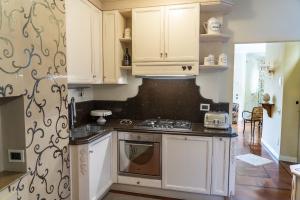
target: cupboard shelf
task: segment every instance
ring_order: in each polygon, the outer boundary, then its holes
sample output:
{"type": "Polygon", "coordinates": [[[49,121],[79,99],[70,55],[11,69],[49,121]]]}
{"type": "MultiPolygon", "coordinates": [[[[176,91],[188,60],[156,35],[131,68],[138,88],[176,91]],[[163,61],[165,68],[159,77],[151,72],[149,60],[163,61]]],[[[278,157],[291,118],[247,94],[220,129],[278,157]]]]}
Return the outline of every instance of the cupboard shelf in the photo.
{"type": "Polygon", "coordinates": [[[131,43],[132,39],[130,38],[120,38],[120,40],[119,38],[120,42],[125,43],[131,43]]]}
{"type": "Polygon", "coordinates": [[[200,34],[200,41],[203,42],[227,42],[229,40],[230,36],[225,34],[200,34]]]}
{"type": "Polygon", "coordinates": [[[201,12],[207,12],[207,13],[211,12],[215,12],[225,14],[227,14],[231,12],[233,7],[233,2],[231,1],[229,2],[228,0],[225,2],[226,1],[216,2],[206,2],[200,3],[201,7],[201,12]]]}
{"type": "Polygon", "coordinates": [[[228,67],[227,65],[200,65],[199,68],[200,70],[211,71],[223,71],[229,68],[228,67]]]}
{"type": "Polygon", "coordinates": [[[132,66],[120,66],[121,69],[126,70],[132,70],[132,66]]]}

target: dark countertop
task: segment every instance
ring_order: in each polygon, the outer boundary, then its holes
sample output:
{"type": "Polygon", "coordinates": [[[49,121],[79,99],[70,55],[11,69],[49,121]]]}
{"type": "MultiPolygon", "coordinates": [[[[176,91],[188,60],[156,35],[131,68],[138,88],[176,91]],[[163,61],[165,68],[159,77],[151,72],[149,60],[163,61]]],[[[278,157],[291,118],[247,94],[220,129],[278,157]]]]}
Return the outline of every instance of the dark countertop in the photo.
{"type": "Polygon", "coordinates": [[[203,136],[210,137],[237,137],[237,135],[235,129],[231,128],[225,130],[219,129],[211,129],[205,128],[203,124],[199,123],[193,123],[192,125],[192,129],[190,130],[179,131],[165,130],[154,130],[140,129],[135,127],[135,125],[142,121],[135,121],[130,125],[121,125],[118,120],[114,120],[109,122],[108,122],[106,126],[115,129],[113,130],[128,132],[139,132],[148,133],[146,132],[153,133],[162,134],[183,135],[203,136]]]}
{"type": "Polygon", "coordinates": [[[122,125],[120,124],[120,120],[112,120],[106,123],[106,125],[101,128],[103,128],[103,132],[97,134],[93,134],[85,135],[82,137],[74,138],[70,138],[70,145],[76,145],[87,144],[92,142],[106,135],[112,131],[135,132],[148,133],[161,134],[184,135],[196,136],[213,137],[230,137],[228,138],[236,137],[238,136],[235,129],[231,128],[225,130],[217,129],[211,129],[205,128],[203,124],[199,123],[193,123],[192,125],[192,129],[190,130],[181,131],[163,130],[154,130],[140,129],[135,127],[135,125],[142,121],[135,121],[130,125],[122,125]]]}

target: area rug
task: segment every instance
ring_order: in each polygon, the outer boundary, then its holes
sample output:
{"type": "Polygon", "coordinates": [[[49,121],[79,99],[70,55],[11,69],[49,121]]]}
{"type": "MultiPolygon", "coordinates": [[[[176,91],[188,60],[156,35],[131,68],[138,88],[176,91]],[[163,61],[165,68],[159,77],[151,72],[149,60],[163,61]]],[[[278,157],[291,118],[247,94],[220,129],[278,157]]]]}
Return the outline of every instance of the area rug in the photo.
{"type": "Polygon", "coordinates": [[[255,155],[250,153],[251,154],[247,154],[236,156],[236,160],[237,159],[252,165],[255,166],[260,166],[268,164],[273,162],[272,160],[255,155]]]}

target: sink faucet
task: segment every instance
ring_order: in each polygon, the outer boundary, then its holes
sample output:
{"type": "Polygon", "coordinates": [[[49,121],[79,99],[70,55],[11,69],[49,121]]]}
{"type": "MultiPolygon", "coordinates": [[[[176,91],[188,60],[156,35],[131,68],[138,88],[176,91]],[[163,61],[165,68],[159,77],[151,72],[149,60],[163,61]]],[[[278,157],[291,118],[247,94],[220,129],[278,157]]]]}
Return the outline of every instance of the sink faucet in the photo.
{"type": "Polygon", "coordinates": [[[71,122],[70,126],[72,130],[75,126],[76,121],[77,123],[76,116],[76,111],[75,98],[73,97],[71,98],[70,109],[70,124],[71,122]]]}

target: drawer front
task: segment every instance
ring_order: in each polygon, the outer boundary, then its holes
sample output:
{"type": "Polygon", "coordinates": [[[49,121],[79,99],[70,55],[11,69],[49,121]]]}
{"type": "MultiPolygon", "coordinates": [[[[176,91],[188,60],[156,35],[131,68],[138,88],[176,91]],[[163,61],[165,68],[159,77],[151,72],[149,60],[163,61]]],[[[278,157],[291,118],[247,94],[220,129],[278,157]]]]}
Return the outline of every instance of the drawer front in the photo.
{"type": "Polygon", "coordinates": [[[161,180],[151,179],[140,178],[136,177],[122,176],[118,176],[118,183],[121,184],[126,184],[139,186],[150,187],[156,188],[160,188],[162,187],[161,182],[161,180]]]}

